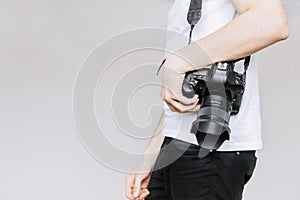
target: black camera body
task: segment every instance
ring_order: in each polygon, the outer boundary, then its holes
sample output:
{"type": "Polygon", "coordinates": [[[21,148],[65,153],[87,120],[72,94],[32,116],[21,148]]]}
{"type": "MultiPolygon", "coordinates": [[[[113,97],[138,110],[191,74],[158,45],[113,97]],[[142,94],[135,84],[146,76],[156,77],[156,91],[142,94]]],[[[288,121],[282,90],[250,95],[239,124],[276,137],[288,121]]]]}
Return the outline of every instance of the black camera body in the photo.
{"type": "Polygon", "coordinates": [[[231,115],[236,115],[239,111],[241,104],[246,82],[246,71],[250,60],[245,60],[244,64],[245,66],[245,70],[243,74],[234,71],[235,65],[237,61],[223,62],[214,63],[210,68],[202,68],[198,70],[187,72],[182,87],[182,92],[185,97],[192,98],[196,93],[199,97],[199,102],[201,105],[197,118],[192,124],[191,133],[195,134],[198,142],[201,147],[206,149],[213,150],[217,149],[222,145],[225,140],[229,140],[230,134],[229,121],[231,115]]]}

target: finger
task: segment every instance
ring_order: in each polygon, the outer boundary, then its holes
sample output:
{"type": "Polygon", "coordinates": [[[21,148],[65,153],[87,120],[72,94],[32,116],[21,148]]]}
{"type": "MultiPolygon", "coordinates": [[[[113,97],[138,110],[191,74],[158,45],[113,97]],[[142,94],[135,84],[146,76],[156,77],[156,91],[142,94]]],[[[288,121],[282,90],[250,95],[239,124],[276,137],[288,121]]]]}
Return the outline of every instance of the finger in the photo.
{"type": "Polygon", "coordinates": [[[161,96],[164,101],[167,97],[169,97],[173,99],[173,100],[181,102],[183,105],[187,106],[194,105],[196,101],[197,102],[199,101],[198,96],[199,95],[195,95],[191,98],[184,97],[182,94],[178,94],[177,96],[177,94],[172,92],[172,90],[165,88],[164,88],[161,93],[161,96]]]}
{"type": "Polygon", "coordinates": [[[138,197],[138,199],[141,199],[142,200],[146,198],[150,193],[148,189],[147,188],[149,184],[151,177],[151,173],[146,173],[148,174],[145,174],[141,177],[142,181],[140,185],[140,193],[138,197]]]}
{"type": "Polygon", "coordinates": [[[169,108],[172,112],[182,113],[184,112],[182,112],[175,107],[171,104],[167,102],[166,102],[169,108]]]}
{"type": "Polygon", "coordinates": [[[177,103],[178,102],[172,102],[172,105],[171,103],[167,103],[167,104],[172,112],[184,113],[191,112],[195,112],[199,110],[200,109],[199,105],[194,105],[196,106],[192,108],[192,107],[181,108],[184,107],[182,105],[178,106],[174,105],[176,106],[173,105],[177,103]],[[179,106],[180,108],[178,108],[179,106]]]}
{"type": "Polygon", "coordinates": [[[183,96],[178,96],[177,100],[183,104],[184,105],[188,105],[186,106],[193,105],[194,105],[196,101],[198,103],[199,100],[198,95],[194,95],[192,98],[188,98],[183,96]]]}
{"type": "Polygon", "coordinates": [[[131,175],[127,178],[126,185],[126,194],[127,198],[131,200],[134,199],[133,194],[134,181],[134,177],[135,176],[131,175]]]}
{"type": "Polygon", "coordinates": [[[199,103],[194,109],[189,112],[195,112],[200,111],[198,110],[202,107],[201,106],[199,103]]]}
{"type": "Polygon", "coordinates": [[[172,105],[171,107],[169,106],[171,110],[175,108],[176,111],[180,111],[180,113],[189,112],[195,109],[195,108],[198,104],[198,101],[196,101],[191,105],[185,105],[180,102],[178,102],[178,101],[171,98],[167,96],[166,101],[168,105],[172,105]]]}
{"type": "Polygon", "coordinates": [[[161,95],[160,95],[162,100],[165,101],[166,99],[165,94],[165,90],[163,90],[161,91],[161,95]]]}
{"type": "Polygon", "coordinates": [[[147,172],[143,178],[143,180],[141,184],[141,188],[143,189],[147,189],[149,183],[151,178],[151,173],[152,175],[151,170],[148,174],[147,172]]]}
{"type": "Polygon", "coordinates": [[[141,181],[140,178],[137,178],[135,181],[134,185],[133,196],[135,198],[137,198],[140,194],[141,191],[140,190],[141,181]]]}
{"type": "Polygon", "coordinates": [[[144,189],[142,192],[141,196],[140,194],[140,199],[144,199],[149,196],[150,193],[148,189],[144,189]]]}
{"type": "Polygon", "coordinates": [[[171,103],[167,102],[166,102],[168,106],[172,112],[183,113],[185,112],[183,112],[172,105],[171,103]]]}

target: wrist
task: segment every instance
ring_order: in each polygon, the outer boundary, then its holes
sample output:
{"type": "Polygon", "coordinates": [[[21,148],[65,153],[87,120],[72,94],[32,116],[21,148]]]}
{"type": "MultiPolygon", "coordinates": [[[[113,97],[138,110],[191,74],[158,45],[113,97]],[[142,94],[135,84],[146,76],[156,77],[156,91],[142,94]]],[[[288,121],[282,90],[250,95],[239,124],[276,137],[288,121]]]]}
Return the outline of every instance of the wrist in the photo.
{"type": "Polygon", "coordinates": [[[159,153],[146,153],[141,159],[137,166],[136,165],[135,172],[140,173],[146,173],[152,171],[154,167],[158,154],[159,153]]]}
{"type": "Polygon", "coordinates": [[[194,42],[189,45],[181,49],[174,53],[177,57],[183,60],[185,64],[177,67],[176,71],[180,73],[185,73],[189,71],[196,70],[201,68],[212,64],[213,63],[208,55],[202,46],[201,46],[196,42],[194,42]]]}

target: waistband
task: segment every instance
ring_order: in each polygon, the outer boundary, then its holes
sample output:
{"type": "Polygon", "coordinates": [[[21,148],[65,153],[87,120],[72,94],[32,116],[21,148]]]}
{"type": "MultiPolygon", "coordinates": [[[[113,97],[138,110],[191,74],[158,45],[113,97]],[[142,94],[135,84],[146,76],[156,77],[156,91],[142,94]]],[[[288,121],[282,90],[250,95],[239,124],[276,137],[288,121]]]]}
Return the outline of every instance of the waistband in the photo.
{"type": "MultiPolygon", "coordinates": [[[[171,141],[175,145],[180,148],[180,146],[187,151],[191,151],[200,152],[198,151],[202,148],[198,145],[197,145],[184,141],[174,138],[165,136],[164,140],[162,144],[162,148],[163,147],[171,143],[171,141]]],[[[234,153],[238,154],[243,153],[254,153],[257,151],[253,150],[242,150],[230,151],[226,151],[210,150],[210,152],[230,153],[234,153]]]]}

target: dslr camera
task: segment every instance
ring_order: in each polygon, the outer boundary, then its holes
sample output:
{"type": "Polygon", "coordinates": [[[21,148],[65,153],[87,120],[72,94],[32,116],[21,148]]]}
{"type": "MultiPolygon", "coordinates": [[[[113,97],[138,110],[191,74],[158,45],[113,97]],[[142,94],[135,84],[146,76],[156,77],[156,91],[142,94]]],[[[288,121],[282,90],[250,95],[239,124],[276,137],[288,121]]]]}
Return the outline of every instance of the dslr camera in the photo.
{"type": "Polygon", "coordinates": [[[198,70],[187,72],[182,86],[182,92],[185,97],[192,98],[196,93],[199,97],[199,103],[202,105],[198,112],[196,120],[192,122],[191,133],[195,134],[200,147],[209,150],[216,150],[222,145],[225,140],[229,140],[230,136],[229,120],[231,115],[236,115],[239,111],[241,104],[246,82],[246,71],[250,61],[250,57],[246,57],[244,63],[244,73],[239,73],[234,70],[236,63],[242,59],[226,62],[219,62],[214,64],[208,68],[202,68],[198,70]]]}

